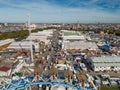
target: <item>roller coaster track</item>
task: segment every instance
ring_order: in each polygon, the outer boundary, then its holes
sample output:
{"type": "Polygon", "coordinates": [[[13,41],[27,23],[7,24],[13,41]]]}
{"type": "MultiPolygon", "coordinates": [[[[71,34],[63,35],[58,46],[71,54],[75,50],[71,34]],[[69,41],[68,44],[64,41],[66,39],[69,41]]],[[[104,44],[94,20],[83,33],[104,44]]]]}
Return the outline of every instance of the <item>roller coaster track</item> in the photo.
{"type": "MultiPolygon", "coordinates": [[[[22,79],[13,81],[10,83],[5,85],[1,88],[0,89],[1,90],[18,90],[16,89],[20,90],[18,89],[23,88],[29,87],[33,85],[39,85],[48,84],[53,85],[64,86],[70,88],[72,88],[74,90],[82,90],[84,89],[78,86],[74,86],[70,84],[62,82],[52,82],[54,81],[48,82],[38,81],[34,82],[30,82],[28,78],[26,78],[22,79]]],[[[85,90],[90,90],[92,89],[85,88],[85,90]]]]}

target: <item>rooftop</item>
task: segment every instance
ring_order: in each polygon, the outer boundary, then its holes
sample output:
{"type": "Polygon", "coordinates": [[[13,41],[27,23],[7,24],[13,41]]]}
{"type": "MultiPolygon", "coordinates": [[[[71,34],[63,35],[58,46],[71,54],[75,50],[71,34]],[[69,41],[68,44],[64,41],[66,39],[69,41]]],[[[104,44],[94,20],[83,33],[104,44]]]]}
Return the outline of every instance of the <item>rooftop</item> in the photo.
{"type": "Polygon", "coordinates": [[[120,57],[118,56],[104,56],[100,57],[95,57],[93,58],[93,62],[98,63],[106,62],[106,63],[110,62],[108,63],[120,63],[120,57]]]}
{"type": "Polygon", "coordinates": [[[63,42],[64,44],[64,49],[83,49],[81,50],[86,49],[91,49],[96,50],[98,48],[96,44],[97,43],[92,42],[80,41],[75,41],[71,42],[67,41],[68,42],[63,42]]]}
{"type": "Polygon", "coordinates": [[[10,71],[10,68],[5,66],[1,66],[3,67],[0,67],[0,71],[7,72],[9,69],[10,71]]]}

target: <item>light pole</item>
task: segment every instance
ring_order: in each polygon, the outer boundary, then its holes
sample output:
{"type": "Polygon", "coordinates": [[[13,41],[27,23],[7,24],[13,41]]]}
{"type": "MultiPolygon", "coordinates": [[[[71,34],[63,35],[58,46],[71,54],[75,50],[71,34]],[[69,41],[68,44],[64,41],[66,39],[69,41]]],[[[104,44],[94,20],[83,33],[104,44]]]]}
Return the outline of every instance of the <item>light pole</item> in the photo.
{"type": "Polygon", "coordinates": [[[33,51],[32,44],[31,31],[31,27],[30,18],[30,14],[26,15],[28,16],[28,27],[30,39],[30,52],[31,52],[30,56],[32,57],[30,59],[33,63],[33,51]]]}

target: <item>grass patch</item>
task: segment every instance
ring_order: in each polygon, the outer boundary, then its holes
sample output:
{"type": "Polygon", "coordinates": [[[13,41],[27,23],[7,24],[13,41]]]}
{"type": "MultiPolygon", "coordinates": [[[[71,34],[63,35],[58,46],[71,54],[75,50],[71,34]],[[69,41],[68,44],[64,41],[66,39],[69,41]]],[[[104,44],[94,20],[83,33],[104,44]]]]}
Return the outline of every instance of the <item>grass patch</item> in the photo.
{"type": "Polygon", "coordinates": [[[111,87],[107,86],[103,86],[102,85],[101,90],[120,90],[120,86],[113,86],[111,87]]]}
{"type": "Polygon", "coordinates": [[[76,32],[64,32],[64,36],[76,35],[77,37],[78,33],[76,32]]]}

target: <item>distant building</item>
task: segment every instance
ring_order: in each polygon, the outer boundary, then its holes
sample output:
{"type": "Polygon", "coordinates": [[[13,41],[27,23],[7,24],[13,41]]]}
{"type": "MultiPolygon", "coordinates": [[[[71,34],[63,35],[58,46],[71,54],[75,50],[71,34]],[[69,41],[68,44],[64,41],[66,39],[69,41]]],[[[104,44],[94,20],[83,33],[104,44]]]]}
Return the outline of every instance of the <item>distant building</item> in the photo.
{"type": "Polygon", "coordinates": [[[6,48],[10,49],[14,49],[21,50],[21,49],[30,50],[31,46],[29,45],[31,44],[30,41],[31,39],[33,47],[35,51],[35,52],[39,52],[40,46],[40,42],[45,42],[45,44],[48,44],[50,41],[49,37],[51,37],[53,32],[53,30],[49,29],[51,30],[38,31],[40,32],[35,33],[31,33],[31,36],[29,36],[25,39],[27,40],[17,42],[13,42],[6,48]]]}
{"type": "MultiPolygon", "coordinates": [[[[30,46],[31,43],[28,41],[22,41],[18,42],[13,42],[6,48],[10,49],[14,49],[21,50],[21,49],[30,50],[31,47],[30,46]]],[[[34,44],[33,41],[32,44],[34,44]]]]}
{"type": "Polygon", "coordinates": [[[7,39],[5,40],[0,40],[0,46],[2,46],[13,42],[15,40],[13,39],[7,39]]]}
{"type": "Polygon", "coordinates": [[[74,41],[72,42],[68,41],[64,41],[63,44],[62,48],[65,49],[78,49],[85,50],[83,49],[93,50],[97,50],[98,48],[96,44],[97,43],[92,42],[78,41],[74,41]]]}
{"type": "Polygon", "coordinates": [[[31,29],[36,29],[36,25],[34,24],[32,24],[30,25],[31,29]]]}
{"type": "Polygon", "coordinates": [[[86,39],[89,40],[87,39],[91,40],[91,39],[88,35],[87,37],[81,33],[79,32],[72,31],[62,30],[63,34],[63,43],[62,48],[66,50],[67,49],[79,49],[84,50],[85,49],[94,50],[98,49],[98,47],[95,42],[90,42],[86,41],[86,39]]]}
{"type": "Polygon", "coordinates": [[[25,39],[28,40],[37,41],[35,40],[39,41],[44,41],[42,42],[48,43],[50,41],[49,38],[50,37],[52,36],[53,30],[49,29],[49,30],[40,31],[36,33],[31,33],[31,36],[29,36],[25,39]]]}
{"type": "Polygon", "coordinates": [[[93,59],[94,67],[94,71],[120,71],[120,57],[118,56],[104,56],[100,57],[94,57],[93,59]]]}

